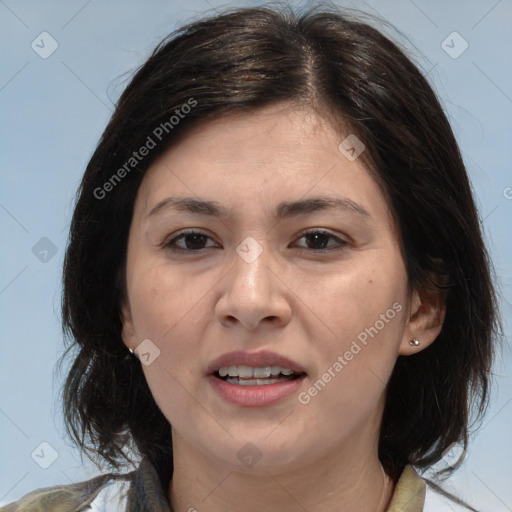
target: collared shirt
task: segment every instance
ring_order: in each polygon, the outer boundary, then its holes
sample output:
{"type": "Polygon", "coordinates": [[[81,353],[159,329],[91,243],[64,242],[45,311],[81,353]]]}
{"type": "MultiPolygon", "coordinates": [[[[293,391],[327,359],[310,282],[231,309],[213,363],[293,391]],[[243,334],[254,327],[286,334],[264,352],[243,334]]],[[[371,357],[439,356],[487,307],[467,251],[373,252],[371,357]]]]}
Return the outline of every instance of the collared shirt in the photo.
{"type": "MultiPolygon", "coordinates": [[[[137,469],[129,473],[121,474],[107,474],[74,484],[56,486],[39,489],[27,494],[17,501],[0,508],[0,512],[151,512],[172,512],[166,492],[162,488],[155,468],[148,459],[144,458],[137,469]]],[[[412,466],[408,465],[404,469],[400,477],[387,512],[451,512],[468,511],[429,488],[412,466]]]]}

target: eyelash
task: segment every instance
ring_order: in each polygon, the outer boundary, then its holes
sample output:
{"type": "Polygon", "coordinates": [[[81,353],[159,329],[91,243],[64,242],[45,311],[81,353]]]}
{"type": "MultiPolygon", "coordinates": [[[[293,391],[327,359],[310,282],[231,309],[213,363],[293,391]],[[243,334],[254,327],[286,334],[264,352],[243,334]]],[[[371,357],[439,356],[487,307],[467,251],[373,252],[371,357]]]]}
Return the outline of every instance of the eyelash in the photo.
{"type": "MultiPolygon", "coordinates": [[[[199,253],[209,247],[193,250],[195,249],[186,249],[173,245],[179,240],[183,239],[188,235],[201,235],[211,239],[207,233],[199,229],[191,229],[179,232],[177,236],[167,242],[162,243],[165,250],[177,253],[186,253],[190,254],[195,253],[199,253]]],[[[336,240],[338,243],[338,247],[317,249],[304,247],[303,249],[308,249],[316,253],[328,253],[337,252],[343,250],[348,243],[327,231],[319,229],[311,229],[302,232],[297,240],[309,235],[318,234],[324,235],[336,240]]]]}

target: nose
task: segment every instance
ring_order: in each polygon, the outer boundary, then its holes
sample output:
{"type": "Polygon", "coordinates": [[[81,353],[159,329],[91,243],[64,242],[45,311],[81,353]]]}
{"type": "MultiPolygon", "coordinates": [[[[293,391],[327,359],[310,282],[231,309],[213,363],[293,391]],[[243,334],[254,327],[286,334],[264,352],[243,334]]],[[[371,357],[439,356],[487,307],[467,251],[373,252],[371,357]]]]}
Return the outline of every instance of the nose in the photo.
{"type": "Polygon", "coordinates": [[[253,332],[266,326],[282,327],[290,321],[292,312],[290,301],[291,292],[279,274],[277,262],[271,257],[269,249],[265,249],[254,261],[246,260],[235,252],[233,258],[233,265],[227,275],[222,281],[223,285],[222,294],[216,304],[215,311],[220,323],[226,327],[240,325],[253,332]]]}

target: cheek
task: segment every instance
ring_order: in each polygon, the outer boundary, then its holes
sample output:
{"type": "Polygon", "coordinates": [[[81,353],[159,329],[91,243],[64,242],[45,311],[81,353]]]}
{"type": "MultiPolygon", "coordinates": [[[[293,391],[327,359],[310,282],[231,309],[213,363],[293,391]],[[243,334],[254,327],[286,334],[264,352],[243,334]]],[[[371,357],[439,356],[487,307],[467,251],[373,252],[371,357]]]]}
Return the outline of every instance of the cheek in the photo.
{"type": "Polygon", "coordinates": [[[333,390],[351,389],[357,395],[373,387],[376,393],[383,388],[389,377],[395,364],[404,329],[407,297],[405,270],[398,259],[398,265],[385,265],[378,261],[372,261],[352,273],[348,273],[328,281],[324,289],[326,301],[320,310],[323,322],[329,329],[329,336],[319,337],[317,354],[321,362],[317,369],[317,378],[334,381],[333,390]],[[330,370],[336,377],[324,373],[330,370]]]}
{"type": "MultiPolygon", "coordinates": [[[[335,335],[339,335],[343,339],[354,337],[377,324],[376,329],[389,331],[391,324],[398,326],[402,325],[403,315],[397,310],[405,310],[406,290],[406,276],[402,265],[398,264],[386,266],[379,262],[370,260],[349,272],[344,273],[325,280],[323,288],[323,295],[325,299],[318,310],[335,335]],[[400,305],[393,307],[396,302],[400,305]]],[[[311,296],[309,300],[314,304],[315,297],[311,296]]]]}
{"type": "Polygon", "coordinates": [[[189,323],[193,317],[196,322],[196,317],[200,310],[201,301],[208,291],[209,287],[207,282],[193,277],[186,272],[167,263],[160,263],[153,266],[149,263],[137,273],[132,281],[129,293],[133,316],[135,329],[140,336],[151,338],[163,344],[168,338],[172,339],[173,332],[181,325],[186,318],[189,323]]]}
{"type": "Polygon", "coordinates": [[[298,398],[308,418],[308,428],[323,429],[327,437],[345,435],[363,429],[369,418],[373,418],[378,408],[396,360],[405,320],[405,298],[400,288],[376,279],[362,281],[347,279],[332,288],[332,306],[323,310],[326,316],[322,317],[334,333],[327,337],[319,337],[315,352],[318,362],[305,390],[298,398]]]}
{"type": "Polygon", "coordinates": [[[178,372],[175,364],[162,354],[152,365],[143,367],[144,375],[154,401],[169,423],[175,427],[180,431],[186,432],[190,427],[191,418],[200,423],[208,420],[208,414],[204,404],[194,398],[196,394],[189,384],[188,377],[184,378],[182,372],[178,372]]]}
{"type": "Polygon", "coordinates": [[[156,401],[163,410],[170,411],[183,408],[190,398],[182,386],[190,381],[195,372],[196,377],[200,366],[192,363],[197,362],[201,337],[197,330],[206,320],[206,313],[201,306],[202,300],[211,287],[206,280],[195,279],[190,275],[165,263],[151,265],[149,261],[130,281],[128,292],[129,293],[135,333],[139,341],[149,339],[155,345],[154,349],[158,355],[151,364],[142,366],[147,382],[156,401]]]}

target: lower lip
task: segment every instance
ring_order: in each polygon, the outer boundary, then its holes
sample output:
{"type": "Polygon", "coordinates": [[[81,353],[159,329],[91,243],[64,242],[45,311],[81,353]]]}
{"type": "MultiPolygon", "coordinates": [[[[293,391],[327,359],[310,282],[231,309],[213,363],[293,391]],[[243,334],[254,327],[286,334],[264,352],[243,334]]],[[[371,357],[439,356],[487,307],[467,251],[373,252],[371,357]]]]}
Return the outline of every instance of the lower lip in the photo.
{"type": "Polygon", "coordinates": [[[228,383],[221,379],[213,375],[208,375],[209,382],[212,386],[219,394],[223,398],[228,402],[239,405],[255,407],[272,404],[297,392],[306,376],[306,374],[292,380],[271,384],[250,386],[246,386],[228,383]]]}

